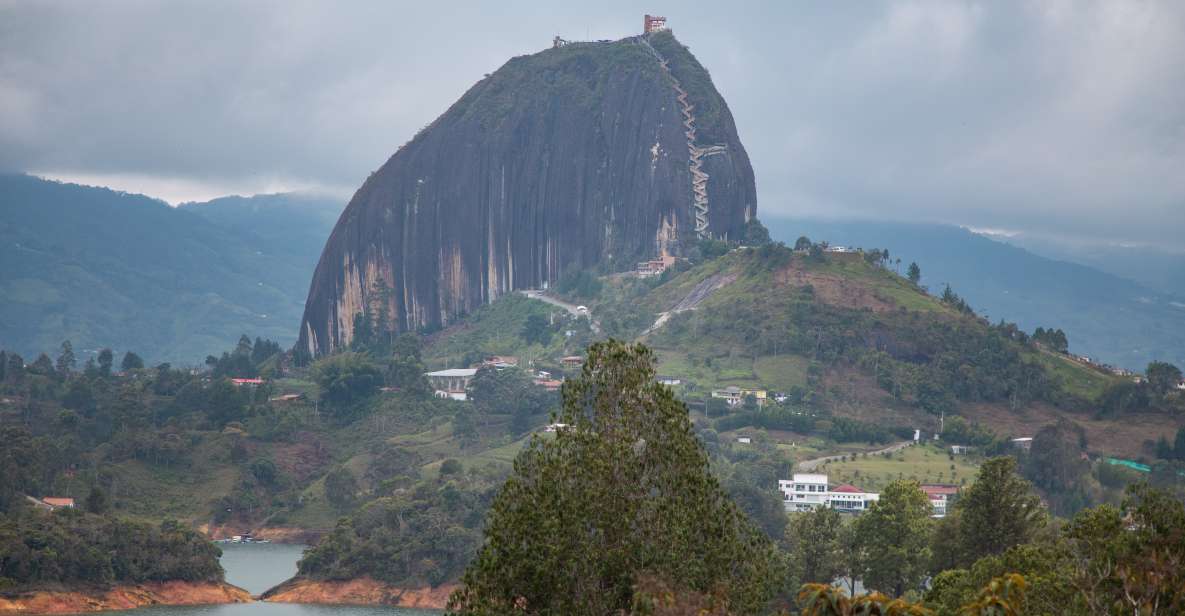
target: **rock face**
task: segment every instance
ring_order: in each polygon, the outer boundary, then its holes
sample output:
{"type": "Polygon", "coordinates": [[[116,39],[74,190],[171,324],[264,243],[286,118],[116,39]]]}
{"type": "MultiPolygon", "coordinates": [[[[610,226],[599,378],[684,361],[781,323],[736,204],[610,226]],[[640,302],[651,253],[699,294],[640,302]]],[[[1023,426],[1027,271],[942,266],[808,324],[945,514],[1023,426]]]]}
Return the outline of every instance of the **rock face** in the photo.
{"type": "Polygon", "coordinates": [[[315,357],[338,350],[352,341],[356,314],[385,314],[381,325],[395,332],[444,325],[511,290],[540,287],[570,268],[631,268],[635,262],[662,254],[683,254],[701,236],[736,239],[756,210],[754,175],[729,111],[702,65],[667,31],[611,42],[563,44],[533,55],[514,58],[466,92],[450,109],[396,152],[354,195],[330,236],[312,280],[297,348],[315,357]]]}

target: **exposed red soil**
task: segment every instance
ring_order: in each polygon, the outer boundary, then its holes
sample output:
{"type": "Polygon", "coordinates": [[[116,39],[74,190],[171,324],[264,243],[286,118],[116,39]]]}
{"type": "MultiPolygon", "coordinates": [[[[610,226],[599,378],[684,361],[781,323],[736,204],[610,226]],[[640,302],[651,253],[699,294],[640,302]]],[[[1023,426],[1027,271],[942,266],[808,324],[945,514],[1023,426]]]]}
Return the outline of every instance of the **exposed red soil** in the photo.
{"type": "Polygon", "coordinates": [[[303,579],[294,579],[268,591],[261,596],[262,600],[270,602],[315,604],[382,605],[419,608],[444,609],[452,592],[457,588],[457,584],[446,584],[436,587],[408,588],[396,587],[368,578],[344,581],[323,581],[303,579]]]}
{"type": "Polygon", "coordinates": [[[34,591],[6,596],[0,596],[0,613],[45,614],[65,614],[111,610],[123,610],[155,605],[194,605],[240,603],[250,602],[252,598],[248,592],[235,586],[221,582],[207,582],[201,583],[173,581],[119,586],[104,590],[82,591],[34,591]]]}

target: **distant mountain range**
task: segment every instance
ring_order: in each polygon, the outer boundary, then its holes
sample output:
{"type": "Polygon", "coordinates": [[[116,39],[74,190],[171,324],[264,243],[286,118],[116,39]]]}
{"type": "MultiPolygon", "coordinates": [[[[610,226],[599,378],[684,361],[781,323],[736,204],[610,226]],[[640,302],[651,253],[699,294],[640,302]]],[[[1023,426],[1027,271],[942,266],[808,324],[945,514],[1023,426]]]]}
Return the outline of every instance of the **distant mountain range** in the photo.
{"type": "Polygon", "coordinates": [[[911,261],[916,261],[922,270],[922,283],[938,294],[947,282],[978,311],[992,319],[1015,322],[1029,332],[1039,326],[1061,328],[1068,334],[1072,352],[1140,371],[1152,360],[1164,360],[1185,366],[1185,299],[1089,266],[1043,257],[1017,246],[997,241],[957,226],[859,221],[832,221],[772,218],[764,220],[774,238],[791,244],[801,235],[835,244],[869,248],[888,248],[893,261],[900,257],[902,273],[911,261]]]}
{"type": "Polygon", "coordinates": [[[63,340],[70,339],[80,357],[105,346],[120,352],[134,350],[150,362],[200,363],[205,356],[230,348],[242,333],[270,338],[288,347],[294,342],[311,273],[343,203],[334,200],[294,195],[268,195],[249,198],[231,197],[175,208],[152,198],[105,189],[49,181],[26,175],[0,175],[0,347],[21,352],[29,362],[40,352],[54,352],[63,340]]]}

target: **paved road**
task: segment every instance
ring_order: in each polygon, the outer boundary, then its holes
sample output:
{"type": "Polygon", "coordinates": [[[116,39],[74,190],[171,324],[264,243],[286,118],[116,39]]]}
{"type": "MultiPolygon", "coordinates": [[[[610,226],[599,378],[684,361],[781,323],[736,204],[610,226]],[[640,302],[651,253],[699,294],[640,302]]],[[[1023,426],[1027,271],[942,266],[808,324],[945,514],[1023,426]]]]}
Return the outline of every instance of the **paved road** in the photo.
{"type": "MultiPolygon", "coordinates": [[[[836,455],[807,460],[796,464],[794,470],[798,472],[810,472],[819,466],[826,463],[839,460],[853,454],[836,455]]],[[[874,451],[867,452],[869,456],[895,452],[915,444],[913,441],[903,441],[888,447],[874,451]]]]}
{"type": "Polygon", "coordinates": [[[577,310],[578,306],[574,304],[546,295],[543,291],[531,289],[521,291],[526,297],[544,302],[564,309],[574,316],[578,317],[585,316],[589,319],[590,327],[594,334],[600,334],[601,330],[599,324],[593,317],[590,311],[582,313],[577,310]]]}

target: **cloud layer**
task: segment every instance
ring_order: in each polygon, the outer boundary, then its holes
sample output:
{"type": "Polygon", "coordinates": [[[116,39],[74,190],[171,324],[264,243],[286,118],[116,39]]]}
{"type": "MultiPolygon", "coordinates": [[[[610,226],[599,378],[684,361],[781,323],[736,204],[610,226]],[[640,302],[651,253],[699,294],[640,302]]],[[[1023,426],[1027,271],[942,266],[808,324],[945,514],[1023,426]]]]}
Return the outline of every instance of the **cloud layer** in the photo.
{"type": "MultiPolygon", "coordinates": [[[[767,215],[851,216],[934,221],[1182,247],[1185,242],[1185,5],[1179,2],[1051,2],[762,3],[690,7],[677,2],[655,2],[649,10],[667,15],[675,32],[710,70],[731,106],[758,173],[760,211],[767,215]]],[[[511,56],[545,49],[554,33],[569,38],[618,38],[640,30],[640,10],[623,1],[575,9],[552,3],[482,3],[84,2],[0,2],[0,168],[35,171],[178,199],[282,188],[318,188],[347,194],[420,128],[434,119],[471,84],[511,56]]]]}

